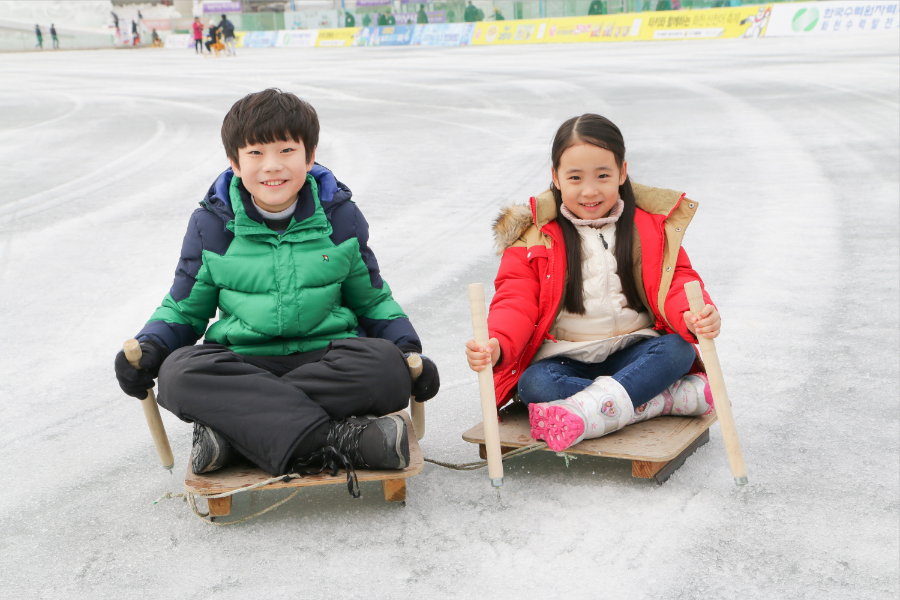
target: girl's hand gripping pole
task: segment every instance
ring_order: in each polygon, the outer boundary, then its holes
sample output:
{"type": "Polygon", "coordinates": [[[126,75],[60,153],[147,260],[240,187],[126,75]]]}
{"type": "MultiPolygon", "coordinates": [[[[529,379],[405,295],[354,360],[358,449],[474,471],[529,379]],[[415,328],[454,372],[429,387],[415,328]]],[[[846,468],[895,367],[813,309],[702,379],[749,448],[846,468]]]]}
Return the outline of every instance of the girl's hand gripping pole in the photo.
{"type": "MultiPolygon", "coordinates": [[[[410,413],[413,426],[417,439],[423,439],[425,432],[424,409],[424,402],[416,402],[414,396],[410,397],[410,413]]],[[[407,361],[412,382],[415,382],[422,373],[423,365],[420,355],[413,353],[408,356],[407,361]]]]}
{"type": "MultiPolygon", "coordinates": [[[[153,389],[148,389],[146,398],[140,401],[162,466],[171,472],[174,465],[174,460],[170,445],[160,416],[153,389]]],[[[139,342],[133,338],[124,343],[123,347],[126,358],[133,367],[140,370],[139,361],[142,355],[139,342]]]]}
{"type": "MultiPolygon", "coordinates": [[[[493,376],[493,364],[488,364],[483,370],[478,373],[486,451],[489,475],[493,487],[498,488],[503,485],[503,466],[500,446],[498,418],[493,376]]],[[[479,345],[486,346],[489,340],[486,315],[484,288],[482,283],[468,285],[474,334],[474,339],[479,345]]]]}
{"type": "MultiPolygon", "coordinates": [[[[731,404],[728,397],[714,341],[708,338],[698,335],[699,344],[714,402],[715,407],[731,469],[736,485],[745,485],[748,481],[747,472],[733,416],[731,404]]],[[[705,305],[699,281],[691,281],[684,285],[691,312],[695,315],[699,315],[705,305]]]]}

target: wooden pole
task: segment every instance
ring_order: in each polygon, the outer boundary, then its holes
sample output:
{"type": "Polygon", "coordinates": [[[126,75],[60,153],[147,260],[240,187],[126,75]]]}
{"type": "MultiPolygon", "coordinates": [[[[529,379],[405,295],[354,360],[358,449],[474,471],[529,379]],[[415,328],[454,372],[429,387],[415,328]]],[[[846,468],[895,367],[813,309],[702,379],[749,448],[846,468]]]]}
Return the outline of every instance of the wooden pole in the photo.
{"type": "MultiPolygon", "coordinates": [[[[410,410],[411,418],[417,439],[421,440],[424,436],[425,432],[424,409],[424,402],[419,402],[415,401],[415,397],[411,395],[410,402],[410,410]]],[[[412,381],[415,382],[422,373],[423,365],[421,356],[413,353],[408,356],[407,361],[412,381]]]]}
{"type": "MultiPolygon", "coordinates": [[[[714,402],[716,411],[731,469],[736,485],[745,485],[748,481],[747,472],[732,412],[732,407],[728,397],[714,340],[697,335],[699,344],[714,402]]],[[[692,280],[684,285],[691,312],[697,317],[705,306],[700,283],[692,280]]]]}
{"type": "MultiPolygon", "coordinates": [[[[148,389],[146,398],[140,401],[162,466],[171,472],[174,465],[174,459],[164,426],[160,416],[153,389],[148,389]]],[[[139,362],[142,354],[138,340],[130,339],[123,346],[126,358],[135,369],[140,369],[139,362]]]]}
{"type": "MultiPolygon", "coordinates": [[[[493,487],[498,488],[503,485],[503,468],[499,434],[499,428],[493,377],[493,364],[488,364],[486,368],[478,373],[486,451],[490,481],[493,487]]],[[[477,283],[468,285],[474,334],[474,341],[485,348],[489,340],[486,313],[486,308],[483,284],[477,283]]]]}

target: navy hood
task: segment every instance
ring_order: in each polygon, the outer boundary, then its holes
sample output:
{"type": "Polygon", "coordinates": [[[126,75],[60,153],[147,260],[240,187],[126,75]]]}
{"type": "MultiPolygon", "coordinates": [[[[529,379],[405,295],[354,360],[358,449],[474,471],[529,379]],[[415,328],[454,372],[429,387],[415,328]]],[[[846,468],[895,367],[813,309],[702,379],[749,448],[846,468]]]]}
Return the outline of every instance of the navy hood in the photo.
{"type": "MultiPolygon", "coordinates": [[[[330,219],[331,213],[339,206],[352,198],[352,193],[346,185],[336,179],[331,171],[318,163],[314,163],[313,167],[310,171],[317,183],[319,191],[319,201],[326,215],[330,219]]],[[[209,189],[201,205],[220,217],[226,222],[234,220],[234,213],[230,202],[229,187],[235,172],[230,167],[219,175],[209,189]]]]}

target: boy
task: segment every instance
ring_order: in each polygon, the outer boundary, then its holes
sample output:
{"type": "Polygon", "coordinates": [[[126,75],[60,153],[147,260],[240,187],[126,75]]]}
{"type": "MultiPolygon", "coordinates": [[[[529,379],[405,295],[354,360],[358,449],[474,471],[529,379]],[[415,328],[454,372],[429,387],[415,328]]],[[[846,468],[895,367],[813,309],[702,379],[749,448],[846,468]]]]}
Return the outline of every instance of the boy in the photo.
{"type": "Polygon", "coordinates": [[[292,94],[270,89],[241,98],[223,119],[222,140],[232,167],[219,176],[191,217],[172,289],[137,337],[143,353],[139,371],[130,366],[121,351],[114,362],[120,386],[127,394],[144,399],[159,374],[159,404],[193,425],[192,470],[200,474],[226,466],[240,454],[274,475],[310,468],[347,468],[350,482],[352,468],[399,469],[409,465],[408,437],[403,419],[387,414],[406,408],[411,393],[423,401],[437,394],[440,380],[435,363],[423,356],[423,374],[412,384],[404,355],[422,350],[418,336],[382,278],[375,257],[368,245],[368,226],[346,186],[335,179],[330,171],[314,162],[320,126],[314,108],[292,94]],[[219,320],[206,329],[218,307],[219,320]],[[193,345],[205,333],[204,344],[193,345]]]}

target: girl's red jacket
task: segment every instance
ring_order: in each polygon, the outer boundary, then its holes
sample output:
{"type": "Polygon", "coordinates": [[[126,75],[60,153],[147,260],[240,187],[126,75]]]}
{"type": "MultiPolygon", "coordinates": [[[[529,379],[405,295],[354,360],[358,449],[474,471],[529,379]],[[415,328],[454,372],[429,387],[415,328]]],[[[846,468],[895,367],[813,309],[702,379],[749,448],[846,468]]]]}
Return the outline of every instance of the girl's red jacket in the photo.
{"type": "MultiPolygon", "coordinates": [[[[494,225],[495,238],[502,257],[488,319],[489,336],[500,340],[501,362],[493,369],[497,407],[506,403],[513,395],[518,380],[544,341],[553,338],[548,333],[560,308],[566,277],[566,254],[561,230],[556,221],[556,204],[550,191],[530,199],[530,206],[522,205],[504,208],[494,225]]],[[[683,315],[689,308],[683,285],[689,281],[700,280],[681,244],[684,233],[699,205],[679,192],[633,184],[637,205],[635,217],[636,233],[634,275],[644,304],[655,318],[654,328],[666,333],[677,333],[695,345],[697,339],[686,326],[683,315]]],[[[692,370],[701,371],[703,366],[698,360],[692,370]]],[[[705,303],[713,304],[704,288],[705,303]]]]}

